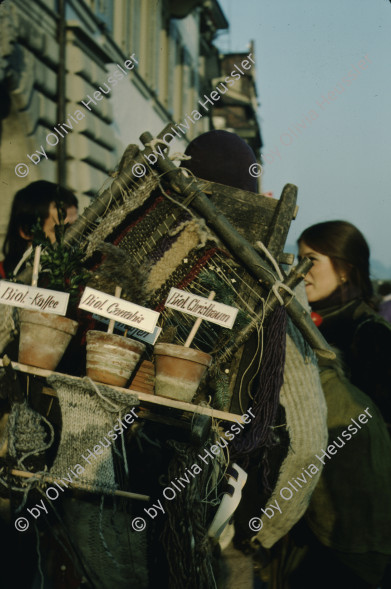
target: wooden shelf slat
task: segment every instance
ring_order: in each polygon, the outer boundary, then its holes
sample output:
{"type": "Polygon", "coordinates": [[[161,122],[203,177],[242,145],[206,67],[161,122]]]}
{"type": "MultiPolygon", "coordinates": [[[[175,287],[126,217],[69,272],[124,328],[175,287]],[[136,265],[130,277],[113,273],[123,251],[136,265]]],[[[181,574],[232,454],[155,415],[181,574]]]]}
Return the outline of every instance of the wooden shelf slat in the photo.
{"type": "MultiPolygon", "coordinates": [[[[241,419],[241,415],[231,413],[199,405],[192,404],[142,392],[131,388],[127,389],[105,384],[105,386],[109,386],[114,389],[126,394],[132,394],[137,396],[140,402],[144,405],[151,405],[149,406],[172,408],[184,412],[196,413],[210,416],[223,421],[246,423],[241,419]]],[[[52,375],[57,375],[62,376],[61,373],[26,365],[16,362],[12,362],[12,366],[14,370],[35,376],[46,378],[52,375]]],[[[63,375],[76,380],[82,380],[81,376],[63,375]]],[[[3,362],[0,358],[0,366],[3,366],[3,362]]],[[[105,383],[96,383],[100,385],[105,383]]]]}

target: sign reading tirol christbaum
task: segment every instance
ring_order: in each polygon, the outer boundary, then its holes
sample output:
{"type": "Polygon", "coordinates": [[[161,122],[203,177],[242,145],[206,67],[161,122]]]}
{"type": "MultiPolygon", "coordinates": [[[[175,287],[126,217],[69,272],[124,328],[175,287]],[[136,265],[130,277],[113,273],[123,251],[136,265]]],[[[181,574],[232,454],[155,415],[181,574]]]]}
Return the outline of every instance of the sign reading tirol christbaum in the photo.
{"type": "Polygon", "coordinates": [[[224,327],[231,329],[235,321],[239,309],[224,304],[216,302],[200,296],[175,288],[171,288],[165,304],[165,306],[191,315],[217,324],[224,327]]]}

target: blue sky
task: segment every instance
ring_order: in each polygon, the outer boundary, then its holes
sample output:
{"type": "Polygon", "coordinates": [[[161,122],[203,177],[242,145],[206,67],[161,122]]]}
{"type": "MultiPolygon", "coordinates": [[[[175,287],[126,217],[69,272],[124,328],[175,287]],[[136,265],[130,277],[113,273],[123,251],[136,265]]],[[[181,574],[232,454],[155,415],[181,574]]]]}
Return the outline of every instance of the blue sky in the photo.
{"type": "Polygon", "coordinates": [[[391,2],[387,0],[332,0],[326,2],[309,0],[218,0],[230,24],[230,32],[220,34],[216,44],[224,51],[246,51],[251,38],[255,41],[255,52],[260,124],[264,143],[263,191],[272,191],[277,198],[287,182],[297,184],[299,212],[288,237],[288,243],[293,244],[303,229],[312,223],[332,219],[345,219],[355,224],[365,235],[371,248],[374,278],[391,278],[391,2]],[[350,84],[322,108],[317,104],[345,77],[350,75],[350,84]],[[367,54],[366,69],[361,70],[358,65],[367,54]],[[360,72],[353,81],[352,65],[360,72]],[[382,272],[378,262],[385,267],[382,272]]]}

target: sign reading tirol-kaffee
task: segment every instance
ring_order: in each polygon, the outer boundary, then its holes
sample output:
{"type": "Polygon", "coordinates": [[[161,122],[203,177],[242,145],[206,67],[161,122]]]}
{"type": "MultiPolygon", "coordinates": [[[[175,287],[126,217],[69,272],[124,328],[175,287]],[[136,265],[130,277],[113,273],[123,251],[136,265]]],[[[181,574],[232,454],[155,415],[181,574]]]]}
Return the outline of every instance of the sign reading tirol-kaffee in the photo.
{"type": "Polygon", "coordinates": [[[5,280],[0,280],[0,303],[17,307],[26,308],[47,313],[51,313],[65,316],[69,298],[69,294],[53,290],[9,282],[5,280]]]}

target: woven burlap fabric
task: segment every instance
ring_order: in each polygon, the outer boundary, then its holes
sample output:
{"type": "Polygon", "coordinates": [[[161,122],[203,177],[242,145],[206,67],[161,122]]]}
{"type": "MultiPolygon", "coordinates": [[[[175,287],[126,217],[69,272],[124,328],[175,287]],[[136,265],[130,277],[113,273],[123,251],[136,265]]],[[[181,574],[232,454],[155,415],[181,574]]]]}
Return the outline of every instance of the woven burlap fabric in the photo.
{"type": "Polygon", "coordinates": [[[262,516],[263,527],[255,538],[266,548],[269,548],[285,535],[302,516],[307,509],[311,495],[321,474],[321,464],[316,457],[327,444],[327,409],[319,375],[319,371],[315,355],[296,327],[288,320],[286,340],[286,358],[284,370],[284,382],[280,394],[280,403],[285,408],[287,426],[290,442],[288,453],[281,466],[277,483],[267,504],[272,504],[277,500],[283,514],[277,512],[270,520],[266,515],[262,516]],[[312,463],[320,470],[315,474],[295,492],[290,500],[284,500],[279,493],[283,487],[291,488],[288,483],[304,473],[302,468],[306,469],[312,463]]]}
{"type": "Polygon", "coordinates": [[[18,308],[8,305],[0,304],[0,353],[2,353],[10,343],[14,340],[17,335],[19,330],[18,321],[18,308]]]}
{"type": "Polygon", "coordinates": [[[104,385],[96,385],[103,399],[95,392],[94,385],[88,380],[79,380],[62,375],[51,375],[47,380],[56,392],[60,402],[62,421],[62,429],[60,446],[55,460],[51,469],[51,473],[59,477],[67,476],[69,469],[73,469],[79,463],[85,470],[76,480],[96,485],[113,486],[115,482],[112,455],[112,444],[106,448],[102,448],[103,453],[89,458],[89,462],[82,457],[88,457],[88,451],[93,452],[94,447],[107,437],[108,433],[118,421],[119,414],[124,415],[127,409],[138,405],[138,398],[132,394],[122,393],[104,385]],[[111,403],[119,407],[119,411],[113,411],[111,403]]]}
{"type": "MultiPolygon", "coordinates": [[[[113,198],[108,208],[100,219],[98,224],[96,224],[86,238],[87,246],[85,255],[87,259],[97,250],[102,242],[121,224],[125,217],[143,205],[144,202],[150,197],[151,193],[158,185],[158,179],[154,174],[150,174],[144,178],[143,181],[132,186],[130,190],[124,190],[123,185],[121,190],[123,200],[118,201],[113,198]]],[[[116,183],[116,180],[111,181],[116,183]]]]}
{"type": "Polygon", "coordinates": [[[197,221],[193,220],[186,224],[178,234],[177,238],[170,249],[164,253],[151,270],[146,285],[147,291],[152,292],[159,289],[165,283],[169,277],[183,261],[190,252],[193,249],[200,244],[200,229],[197,221]]]}

